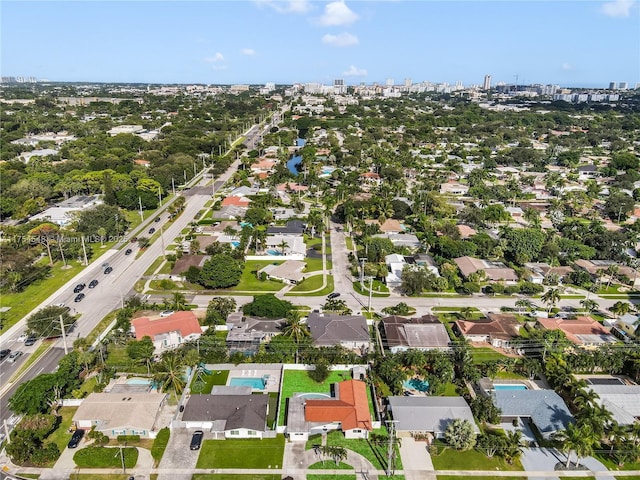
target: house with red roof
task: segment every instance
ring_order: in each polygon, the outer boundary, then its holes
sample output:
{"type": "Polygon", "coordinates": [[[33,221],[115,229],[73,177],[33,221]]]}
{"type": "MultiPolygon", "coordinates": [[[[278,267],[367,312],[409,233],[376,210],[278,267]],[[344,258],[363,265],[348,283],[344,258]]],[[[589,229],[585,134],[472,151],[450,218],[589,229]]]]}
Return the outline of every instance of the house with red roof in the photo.
{"type": "Polygon", "coordinates": [[[244,207],[248,207],[251,202],[249,198],[242,196],[227,196],[222,202],[222,207],[229,206],[244,207]]]}
{"type": "Polygon", "coordinates": [[[151,317],[142,317],[131,320],[132,330],[134,331],[136,339],[140,340],[146,336],[150,337],[154,344],[157,353],[174,348],[186,342],[198,339],[203,333],[197,318],[193,312],[187,311],[179,311],[167,316],[163,317],[159,315],[151,317]]]}
{"type": "Polygon", "coordinates": [[[578,316],[574,319],[552,318],[538,318],[537,323],[541,328],[551,330],[560,330],[565,333],[567,339],[576,344],[584,347],[595,348],[605,344],[618,342],[617,338],[612,335],[608,329],[592,318],[588,316],[578,316]]]}
{"type": "Polygon", "coordinates": [[[347,438],[368,438],[368,432],[374,429],[369,406],[366,383],[360,380],[346,380],[333,384],[332,394],[321,394],[296,393],[289,399],[287,423],[287,432],[291,441],[306,441],[311,434],[325,433],[330,430],[341,430],[347,438]]]}

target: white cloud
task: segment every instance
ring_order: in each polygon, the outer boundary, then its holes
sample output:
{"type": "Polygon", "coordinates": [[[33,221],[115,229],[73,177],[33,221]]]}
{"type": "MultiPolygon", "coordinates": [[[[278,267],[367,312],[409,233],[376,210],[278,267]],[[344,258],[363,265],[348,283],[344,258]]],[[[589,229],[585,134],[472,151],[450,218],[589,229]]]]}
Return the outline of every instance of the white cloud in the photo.
{"type": "Polygon", "coordinates": [[[350,9],[343,1],[339,0],[328,3],[325,7],[325,12],[319,19],[319,23],[324,26],[333,26],[348,25],[356,21],[360,17],[350,9]]]}
{"type": "Polygon", "coordinates": [[[212,69],[215,70],[225,70],[227,69],[227,65],[222,65],[214,64],[216,65],[212,65],[212,69]]]}
{"type": "Polygon", "coordinates": [[[561,65],[561,69],[564,71],[570,71],[574,69],[573,65],[570,64],[566,62],[561,65]]]}
{"type": "Polygon", "coordinates": [[[287,13],[302,14],[308,12],[311,8],[311,3],[307,0],[253,0],[259,6],[267,6],[279,13],[287,13]]]}
{"type": "Polygon", "coordinates": [[[366,76],[367,74],[367,70],[358,68],[356,66],[352,65],[351,65],[348,70],[345,71],[341,74],[344,76],[366,76]]]}
{"type": "Polygon", "coordinates": [[[248,56],[250,56],[255,55],[256,51],[250,48],[243,48],[241,51],[242,54],[248,56]]]}
{"type": "Polygon", "coordinates": [[[630,11],[634,4],[636,0],[613,0],[613,1],[602,4],[602,13],[608,16],[613,17],[627,17],[630,15],[630,11]]]}
{"type": "Polygon", "coordinates": [[[336,47],[346,47],[360,44],[357,36],[345,32],[337,35],[329,34],[325,34],[322,38],[322,43],[336,47]]]}
{"type": "Polygon", "coordinates": [[[219,62],[224,61],[224,57],[220,52],[216,52],[214,56],[212,57],[206,57],[204,60],[205,62],[210,63],[215,63],[219,62]]]}

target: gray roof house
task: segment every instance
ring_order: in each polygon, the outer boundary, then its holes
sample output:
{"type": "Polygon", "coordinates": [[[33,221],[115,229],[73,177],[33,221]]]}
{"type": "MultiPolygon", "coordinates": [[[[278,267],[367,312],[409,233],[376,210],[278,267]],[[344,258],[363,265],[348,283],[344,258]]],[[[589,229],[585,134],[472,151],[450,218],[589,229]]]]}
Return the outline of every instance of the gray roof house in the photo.
{"type": "Polygon", "coordinates": [[[277,319],[273,319],[257,317],[247,317],[243,316],[242,312],[234,312],[227,317],[227,321],[228,333],[226,339],[226,344],[231,352],[240,351],[244,353],[252,354],[256,353],[261,343],[268,342],[274,336],[280,334],[283,326],[286,322],[285,318],[277,319]]]}
{"type": "Polygon", "coordinates": [[[451,340],[444,325],[434,316],[430,315],[426,315],[416,318],[406,318],[394,315],[381,319],[381,323],[389,349],[393,353],[410,349],[427,350],[449,350],[449,345],[451,340]]]}
{"type": "Polygon", "coordinates": [[[633,425],[640,417],[640,385],[621,385],[589,385],[588,388],[598,394],[597,402],[608,410],[613,415],[613,419],[620,425],[633,425]]]}
{"type": "Polygon", "coordinates": [[[241,394],[240,390],[227,393],[225,388],[222,394],[195,394],[190,396],[186,403],[182,417],[182,425],[187,428],[197,428],[214,433],[216,438],[263,438],[268,429],[266,423],[269,396],[264,394],[252,395],[250,387],[246,387],[250,393],[241,394]]]}
{"type": "Polygon", "coordinates": [[[305,225],[302,221],[298,220],[289,220],[285,226],[271,226],[267,228],[267,235],[302,235],[305,230],[305,225]]]}
{"type": "Polygon", "coordinates": [[[408,436],[414,433],[431,433],[437,438],[442,438],[447,427],[454,419],[466,419],[472,424],[476,433],[480,433],[469,406],[463,397],[412,396],[414,397],[392,396],[388,397],[389,407],[393,419],[397,421],[396,427],[399,436],[408,436]]]}
{"type": "Polygon", "coordinates": [[[492,392],[494,403],[501,411],[502,421],[510,421],[517,418],[530,419],[531,423],[537,428],[543,438],[549,439],[558,431],[566,429],[569,424],[574,422],[574,418],[562,398],[554,390],[497,390],[492,392]]]}
{"type": "Polygon", "coordinates": [[[371,340],[367,323],[365,317],[361,315],[342,315],[311,312],[308,317],[307,322],[315,346],[329,346],[340,345],[348,349],[355,350],[359,350],[363,354],[367,352],[371,347],[371,340]]]}

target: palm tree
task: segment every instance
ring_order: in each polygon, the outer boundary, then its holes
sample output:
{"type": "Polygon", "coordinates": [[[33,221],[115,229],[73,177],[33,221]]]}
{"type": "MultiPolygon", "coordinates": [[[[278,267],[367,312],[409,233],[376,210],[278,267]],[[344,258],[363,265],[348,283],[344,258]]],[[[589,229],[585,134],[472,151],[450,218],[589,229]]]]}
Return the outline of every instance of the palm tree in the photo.
{"type": "Polygon", "coordinates": [[[551,308],[555,306],[560,299],[560,289],[556,288],[549,288],[541,297],[542,302],[548,305],[548,312],[550,312],[551,308]]]}
{"type": "Polygon", "coordinates": [[[184,310],[186,307],[186,298],[184,294],[180,292],[175,292],[172,294],[171,301],[171,308],[175,310],[184,310]]]}
{"type": "Polygon", "coordinates": [[[473,307],[465,306],[460,309],[460,315],[463,319],[467,319],[470,318],[472,313],[474,309],[473,307]]]}
{"type": "Polygon", "coordinates": [[[526,309],[532,308],[533,305],[531,301],[526,299],[520,299],[515,302],[515,306],[519,309],[519,313],[526,309]]]}
{"type": "Polygon", "coordinates": [[[584,433],[581,428],[572,423],[564,430],[557,433],[555,437],[560,443],[560,451],[567,455],[567,459],[566,468],[568,469],[571,462],[572,451],[576,451],[576,464],[580,455],[578,452],[583,452],[584,450],[585,439],[583,437],[584,433]]]}
{"type": "Polygon", "coordinates": [[[617,317],[627,314],[631,309],[631,305],[627,302],[620,301],[616,301],[612,307],[610,307],[610,311],[617,317]]]}
{"type": "Polygon", "coordinates": [[[167,352],[162,356],[162,361],[157,364],[157,370],[154,376],[154,381],[159,384],[163,392],[172,391],[176,396],[181,393],[185,385],[185,382],[183,378],[183,371],[184,367],[181,362],[176,352],[167,352]]]}
{"type": "Polygon", "coordinates": [[[301,322],[301,313],[297,310],[291,310],[287,315],[287,322],[282,331],[283,336],[287,337],[291,339],[297,344],[301,342],[304,339],[310,336],[310,333],[306,325],[301,322]]]}
{"type": "Polygon", "coordinates": [[[523,446],[522,445],[522,433],[518,430],[513,430],[507,432],[504,446],[503,455],[506,460],[509,464],[512,464],[514,459],[518,458],[522,453],[523,446]]]}
{"type": "Polygon", "coordinates": [[[284,240],[282,240],[278,245],[278,246],[281,250],[282,255],[285,255],[285,248],[289,247],[289,244],[284,240]]]}
{"type": "Polygon", "coordinates": [[[607,289],[610,285],[612,281],[616,276],[619,270],[619,266],[614,264],[610,265],[606,268],[606,273],[608,276],[607,289]]]}
{"type": "Polygon", "coordinates": [[[590,299],[584,299],[580,301],[581,306],[582,305],[583,309],[589,313],[593,313],[593,312],[598,310],[599,306],[598,302],[594,300],[590,299]]]}

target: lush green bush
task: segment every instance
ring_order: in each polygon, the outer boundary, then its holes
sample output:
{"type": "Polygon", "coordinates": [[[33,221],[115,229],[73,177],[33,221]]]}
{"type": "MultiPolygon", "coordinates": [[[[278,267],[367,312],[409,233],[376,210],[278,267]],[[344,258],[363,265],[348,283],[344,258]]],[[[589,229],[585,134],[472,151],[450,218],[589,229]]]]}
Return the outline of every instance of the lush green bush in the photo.
{"type": "Polygon", "coordinates": [[[131,443],[136,443],[140,441],[140,435],[118,435],[117,438],[118,443],[126,443],[124,442],[131,443]]]}
{"type": "Polygon", "coordinates": [[[284,318],[292,310],[293,306],[290,302],[278,299],[274,294],[263,294],[254,297],[253,301],[243,306],[242,308],[245,315],[273,318],[284,318]]]}
{"type": "Polygon", "coordinates": [[[310,378],[319,383],[324,382],[328,377],[330,373],[329,367],[325,361],[322,361],[315,364],[315,368],[312,370],[308,370],[308,374],[310,378]]]}

